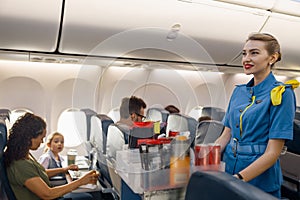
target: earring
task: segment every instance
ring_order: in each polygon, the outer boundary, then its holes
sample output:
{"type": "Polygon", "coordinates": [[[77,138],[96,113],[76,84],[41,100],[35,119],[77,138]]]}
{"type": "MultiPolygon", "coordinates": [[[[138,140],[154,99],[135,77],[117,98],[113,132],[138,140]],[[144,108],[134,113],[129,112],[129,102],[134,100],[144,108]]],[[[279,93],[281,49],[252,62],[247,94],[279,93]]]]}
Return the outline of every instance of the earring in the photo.
{"type": "Polygon", "coordinates": [[[273,63],[269,63],[270,67],[273,63]]]}

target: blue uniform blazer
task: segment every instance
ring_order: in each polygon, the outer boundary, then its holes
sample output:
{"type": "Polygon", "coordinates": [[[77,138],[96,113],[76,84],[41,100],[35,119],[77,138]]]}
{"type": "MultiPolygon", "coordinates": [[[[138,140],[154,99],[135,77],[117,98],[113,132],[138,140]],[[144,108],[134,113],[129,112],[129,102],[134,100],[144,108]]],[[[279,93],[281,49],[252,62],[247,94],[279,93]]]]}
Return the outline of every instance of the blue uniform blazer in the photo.
{"type": "MultiPolygon", "coordinates": [[[[293,123],[296,107],[296,101],[294,93],[290,85],[286,85],[285,91],[282,95],[282,100],[281,105],[273,106],[270,97],[270,93],[273,88],[283,84],[277,81],[271,72],[264,81],[253,87],[254,79],[251,79],[247,84],[239,85],[235,88],[231,97],[226,114],[223,121],[224,125],[230,128],[232,137],[224,152],[223,159],[226,164],[226,172],[233,174],[238,173],[257,159],[264,153],[269,139],[293,139],[293,123]]],[[[276,163],[262,174],[248,182],[267,192],[275,191],[279,189],[282,183],[282,177],[279,160],[276,163]]]]}

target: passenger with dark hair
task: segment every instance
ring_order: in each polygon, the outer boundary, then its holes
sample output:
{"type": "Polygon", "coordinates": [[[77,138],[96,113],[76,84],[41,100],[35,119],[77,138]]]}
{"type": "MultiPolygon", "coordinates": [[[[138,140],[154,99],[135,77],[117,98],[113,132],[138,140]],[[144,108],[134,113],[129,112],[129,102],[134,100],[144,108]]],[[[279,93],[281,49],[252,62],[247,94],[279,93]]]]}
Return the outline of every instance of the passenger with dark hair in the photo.
{"type": "Polygon", "coordinates": [[[140,122],[144,120],[145,118],[144,114],[146,106],[146,104],[142,99],[135,96],[131,96],[129,100],[129,111],[131,118],[132,121],[135,122],[140,122]]]}
{"type": "MultiPolygon", "coordinates": [[[[109,126],[108,130],[106,151],[108,155],[108,157],[112,158],[111,161],[114,162],[116,158],[116,151],[122,150],[124,145],[128,144],[130,129],[133,125],[133,122],[142,122],[145,118],[144,114],[146,106],[146,104],[142,99],[135,96],[131,96],[130,98],[128,97],[123,98],[121,103],[120,110],[120,120],[114,124],[109,126]],[[115,131],[114,127],[118,129],[118,131],[115,131]]],[[[120,182],[120,186],[115,186],[118,190],[122,191],[121,194],[121,198],[135,200],[140,200],[141,198],[139,195],[134,193],[125,182],[122,181],[122,185],[120,182]]],[[[114,174],[110,176],[116,176],[114,174]]]]}
{"type": "MultiPolygon", "coordinates": [[[[46,122],[40,117],[30,113],[27,113],[18,119],[11,128],[6,150],[4,154],[7,173],[10,184],[17,199],[21,200],[50,199],[63,198],[62,196],[68,193],[82,185],[89,184],[95,184],[99,175],[95,171],[91,171],[77,180],[65,185],[55,187],[51,187],[49,178],[63,172],[62,168],[52,169],[46,169],[36,161],[29,151],[32,150],[37,150],[42,142],[46,135],[46,122]]],[[[88,194],[80,197],[83,197],[80,199],[92,199],[92,195],[88,194]]],[[[66,198],[73,198],[73,193],[66,198]]]]}
{"type": "Polygon", "coordinates": [[[281,197],[280,190],[282,182],[282,177],[279,159],[280,154],[286,140],[293,140],[293,119],[295,115],[296,105],[295,95],[293,89],[299,86],[299,82],[294,80],[289,81],[284,84],[276,80],[271,70],[275,63],[281,60],[280,46],[277,40],[271,34],[255,33],[248,37],[242,51],[242,64],[244,68],[244,72],[248,75],[252,74],[253,78],[246,84],[237,85],[231,97],[226,114],[223,121],[225,127],[223,133],[216,142],[220,144],[223,151],[224,149],[223,159],[226,164],[226,172],[232,174],[236,177],[250,183],[271,194],[279,198],[281,197]]]}
{"type": "Polygon", "coordinates": [[[116,123],[126,124],[126,125],[130,126],[132,125],[132,121],[130,117],[129,106],[129,102],[130,98],[126,97],[125,96],[122,100],[120,107],[120,120],[117,122],[116,123]]]}
{"type": "Polygon", "coordinates": [[[127,97],[123,98],[121,103],[120,110],[120,120],[116,123],[128,124],[126,125],[132,126],[134,121],[142,121],[145,119],[144,112],[145,107],[146,109],[146,104],[142,99],[135,96],[131,96],[130,98],[127,97]]]}
{"type": "Polygon", "coordinates": [[[199,123],[205,120],[211,120],[213,119],[209,116],[202,116],[198,118],[198,121],[199,123]]]}
{"type": "Polygon", "coordinates": [[[172,105],[169,105],[165,107],[165,111],[166,110],[170,113],[180,113],[180,111],[176,106],[172,105]]]}
{"type": "Polygon", "coordinates": [[[144,114],[146,106],[146,104],[142,99],[135,96],[131,96],[130,98],[125,96],[122,100],[120,108],[120,120],[113,125],[116,126],[121,130],[123,134],[121,135],[111,135],[110,131],[108,131],[107,142],[107,154],[110,156],[115,158],[117,149],[118,150],[122,149],[124,144],[128,144],[128,139],[130,131],[130,129],[133,125],[133,122],[142,122],[145,118],[144,114]]]}

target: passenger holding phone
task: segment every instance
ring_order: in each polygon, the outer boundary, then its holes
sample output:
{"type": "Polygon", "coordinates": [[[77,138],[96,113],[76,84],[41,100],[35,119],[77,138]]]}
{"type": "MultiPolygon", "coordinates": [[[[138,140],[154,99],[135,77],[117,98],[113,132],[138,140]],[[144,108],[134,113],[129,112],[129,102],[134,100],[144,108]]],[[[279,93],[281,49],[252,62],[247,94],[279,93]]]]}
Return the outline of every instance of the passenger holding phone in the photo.
{"type": "MultiPolygon", "coordinates": [[[[11,128],[6,150],[4,154],[7,173],[10,184],[17,199],[21,200],[50,199],[64,199],[63,196],[82,185],[91,184],[95,184],[97,181],[98,175],[95,171],[91,171],[79,179],[65,185],[55,187],[51,187],[49,178],[56,175],[61,172],[61,169],[44,170],[46,169],[37,162],[35,158],[30,154],[29,150],[37,150],[46,135],[46,122],[40,117],[30,113],[27,113],[18,119],[11,128]]],[[[92,195],[88,195],[80,199],[92,199],[92,195]]]]}
{"type": "Polygon", "coordinates": [[[276,80],[271,70],[275,63],[281,60],[280,46],[277,40],[271,34],[255,33],[249,36],[242,51],[242,64],[244,68],[244,72],[248,75],[252,74],[254,76],[247,84],[237,85],[232,94],[225,117],[223,121],[225,128],[221,136],[217,139],[216,143],[219,143],[224,151],[223,158],[226,164],[226,172],[232,174],[236,177],[250,183],[279,198],[281,197],[280,190],[282,182],[282,177],[279,159],[280,154],[286,140],[293,140],[293,121],[296,107],[296,103],[293,88],[298,87],[299,83],[296,81],[290,81],[287,85],[276,80]]]}

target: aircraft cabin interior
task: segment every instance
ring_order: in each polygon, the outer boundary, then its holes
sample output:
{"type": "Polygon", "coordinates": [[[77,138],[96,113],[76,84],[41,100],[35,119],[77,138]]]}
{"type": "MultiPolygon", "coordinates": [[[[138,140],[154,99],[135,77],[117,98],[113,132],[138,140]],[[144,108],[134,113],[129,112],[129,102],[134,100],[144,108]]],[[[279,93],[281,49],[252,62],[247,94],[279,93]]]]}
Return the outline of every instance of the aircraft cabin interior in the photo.
{"type": "MultiPolygon", "coordinates": [[[[111,155],[107,152],[106,145],[118,145],[120,141],[114,140],[110,143],[106,131],[117,131],[113,124],[120,120],[120,105],[124,97],[136,96],[143,99],[147,106],[144,115],[156,131],[157,126],[156,122],[160,122],[159,128],[164,127],[167,138],[173,129],[184,134],[188,132],[198,144],[211,144],[218,138],[224,129],[222,121],[229,104],[232,92],[238,84],[246,84],[253,76],[244,74],[242,62],[242,49],[249,34],[256,32],[273,34],[281,45],[282,59],[272,68],[272,72],[278,81],[284,82],[294,79],[300,81],[300,0],[266,0],[262,1],[228,0],[108,0],[0,0],[0,112],[1,188],[0,199],[14,199],[9,184],[5,183],[3,156],[11,127],[19,117],[28,112],[42,117],[46,123],[46,136],[57,131],[64,135],[64,148],[61,154],[65,156],[73,149],[84,158],[89,158],[91,150],[96,149],[97,169],[100,173],[98,191],[101,195],[94,195],[94,199],[187,199],[243,199],[247,200],[262,199],[276,199],[270,195],[247,183],[242,182],[221,170],[196,170],[190,173],[184,185],[174,187],[158,188],[163,184],[161,179],[172,169],[165,169],[153,174],[148,173],[141,174],[142,152],[124,149],[111,155]],[[181,111],[177,114],[168,113],[164,108],[168,105],[174,105],[181,111]],[[200,116],[210,116],[211,120],[198,122],[200,116]],[[137,168],[140,173],[132,173],[137,168]]],[[[283,183],[281,191],[283,199],[300,199],[300,149],[299,137],[300,131],[300,88],[294,90],[297,108],[293,124],[294,140],[285,143],[286,150],[280,155],[283,183]]],[[[30,151],[37,160],[42,155],[46,145],[44,141],[36,151],[30,151]]],[[[190,142],[188,148],[195,148],[195,142],[190,142]]]]}

